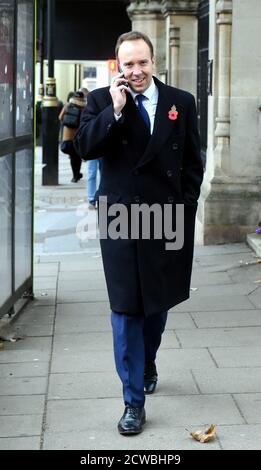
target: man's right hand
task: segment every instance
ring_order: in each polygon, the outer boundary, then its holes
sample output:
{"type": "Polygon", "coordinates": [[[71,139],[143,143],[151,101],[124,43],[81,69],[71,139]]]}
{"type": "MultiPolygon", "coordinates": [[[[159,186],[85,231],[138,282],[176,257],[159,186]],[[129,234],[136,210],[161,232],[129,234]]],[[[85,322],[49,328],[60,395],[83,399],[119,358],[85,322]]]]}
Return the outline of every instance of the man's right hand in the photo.
{"type": "Polygon", "coordinates": [[[126,81],[127,84],[127,82],[124,78],[124,76],[122,72],[121,74],[113,78],[111,85],[110,90],[109,89],[112,98],[114,109],[115,114],[120,114],[122,110],[126,103],[126,92],[128,92],[128,88],[123,84],[120,85],[120,83],[126,81]]]}

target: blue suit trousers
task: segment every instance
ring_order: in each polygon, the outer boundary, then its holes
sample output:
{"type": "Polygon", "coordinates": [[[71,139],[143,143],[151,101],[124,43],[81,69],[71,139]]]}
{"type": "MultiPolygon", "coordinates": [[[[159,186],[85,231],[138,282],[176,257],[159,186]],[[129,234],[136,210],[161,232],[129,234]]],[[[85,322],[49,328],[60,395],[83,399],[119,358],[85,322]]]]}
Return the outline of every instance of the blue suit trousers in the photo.
{"type": "Polygon", "coordinates": [[[161,342],[161,337],[165,327],[168,312],[163,312],[158,314],[152,315],[147,318],[120,313],[112,311],[111,316],[111,320],[113,335],[114,354],[116,369],[123,385],[123,396],[125,405],[142,408],[145,402],[144,385],[144,371],[145,363],[156,359],[156,354],[161,342]]]}

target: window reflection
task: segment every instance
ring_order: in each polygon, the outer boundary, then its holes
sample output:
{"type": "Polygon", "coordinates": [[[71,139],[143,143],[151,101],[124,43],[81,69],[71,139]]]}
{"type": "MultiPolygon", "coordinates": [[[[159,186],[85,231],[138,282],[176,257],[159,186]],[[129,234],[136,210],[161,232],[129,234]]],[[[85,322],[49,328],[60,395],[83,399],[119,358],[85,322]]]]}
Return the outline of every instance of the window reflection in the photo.
{"type": "Polygon", "coordinates": [[[33,26],[34,22],[33,13],[33,3],[25,0],[20,0],[18,3],[17,49],[17,87],[16,120],[16,133],[21,134],[32,133],[33,129],[33,85],[32,81],[33,77],[33,26]]]}
{"type": "Polygon", "coordinates": [[[0,2],[0,139],[11,137],[13,133],[12,117],[13,95],[13,57],[14,27],[13,29],[14,21],[14,10],[13,1],[0,2]]]}
{"type": "Polygon", "coordinates": [[[12,156],[8,155],[0,158],[0,242],[0,258],[1,262],[0,279],[0,306],[11,296],[12,280],[11,265],[12,267],[12,231],[11,227],[12,223],[12,156]]]}
{"type": "Polygon", "coordinates": [[[16,169],[15,206],[15,290],[26,280],[30,277],[31,271],[31,257],[32,235],[32,175],[33,153],[32,149],[25,149],[16,153],[16,169]]]}

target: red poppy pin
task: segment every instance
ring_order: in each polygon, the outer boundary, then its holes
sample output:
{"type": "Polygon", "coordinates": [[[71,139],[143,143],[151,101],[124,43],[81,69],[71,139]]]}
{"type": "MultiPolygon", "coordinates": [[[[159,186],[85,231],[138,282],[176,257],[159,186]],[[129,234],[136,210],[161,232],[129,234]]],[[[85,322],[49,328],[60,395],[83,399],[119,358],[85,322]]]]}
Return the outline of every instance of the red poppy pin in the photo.
{"type": "Polygon", "coordinates": [[[178,116],[179,113],[178,112],[175,105],[174,104],[168,112],[168,118],[171,120],[176,120],[178,116]]]}

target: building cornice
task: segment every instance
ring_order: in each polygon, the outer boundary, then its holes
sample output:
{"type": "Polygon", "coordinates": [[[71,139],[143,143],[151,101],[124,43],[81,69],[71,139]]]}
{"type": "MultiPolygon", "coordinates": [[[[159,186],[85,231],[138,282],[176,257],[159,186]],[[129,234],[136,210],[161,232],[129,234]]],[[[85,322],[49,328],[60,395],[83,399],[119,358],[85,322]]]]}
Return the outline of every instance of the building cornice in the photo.
{"type": "Polygon", "coordinates": [[[130,19],[133,20],[134,16],[141,15],[158,15],[162,16],[161,2],[160,1],[150,0],[144,0],[146,1],[138,0],[131,0],[130,4],[127,8],[127,12],[130,19]]]}
{"type": "Polygon", "coordinates": [[[196,15],[198,10],[199,2],[199,0],[162,0],[161,5],[161,9],[164,16],[167,16],[171,14],[182,15],[180,14],[192,15],[196,15]]]}

